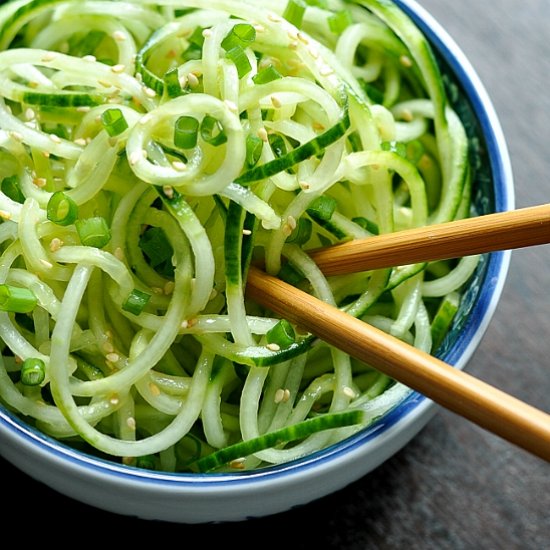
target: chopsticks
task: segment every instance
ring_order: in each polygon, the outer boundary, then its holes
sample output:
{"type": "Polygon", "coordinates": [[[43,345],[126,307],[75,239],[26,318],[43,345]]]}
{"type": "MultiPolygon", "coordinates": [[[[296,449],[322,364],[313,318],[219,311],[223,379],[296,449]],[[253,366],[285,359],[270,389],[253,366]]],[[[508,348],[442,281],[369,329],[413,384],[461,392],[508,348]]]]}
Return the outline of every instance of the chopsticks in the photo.
{"type": "MultiPolygon", "coordinates": [[[[252,265],[249,270],[246,289],[247,296],[330,344],[375,368],[462,417],[545,460],[550,462],[550,415],[342,311],[266,273],[252,265]]],[[[550,204],[525,209],[490,215],[377,237],[338,245],[311,254],[325,274],[343,273],[444,258],[451,258],[478,253],[548,243],[550,239],[550,204]],[[374,247],[375,253],[367,245],[367,241],[385,241],[374,247]],[[346,266],[344,271],[334,269],[337,264],[346,266]],[[369,260],[371,252],[376,259],[372,264],[369,260]]]]}
{"type": "Polygon", "coordinates": [[[336,275],[442,259],[448,259],[501,250],[510,250],[530,246],[550,243],[550,204],[541,205],[427,226],[355,240],[308,252],[326,276],[336,275]]]}

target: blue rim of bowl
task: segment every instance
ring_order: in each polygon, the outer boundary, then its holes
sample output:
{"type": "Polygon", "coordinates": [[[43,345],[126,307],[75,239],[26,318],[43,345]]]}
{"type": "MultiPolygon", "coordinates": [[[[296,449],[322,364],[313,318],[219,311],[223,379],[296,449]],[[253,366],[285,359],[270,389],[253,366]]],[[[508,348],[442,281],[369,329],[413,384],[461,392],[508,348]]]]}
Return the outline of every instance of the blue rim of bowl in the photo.
{"type": "MultiPolygon", "coordinates": [[[[368,444],[377,435],[396,433],[410,425],[413,420],[412,415],[421,415],[434,404],[418,392],[412,391],[404,400],[371,427],[356,434],[339,443],[300,459],[250,472],[201,474],[170,473],[136,469],[82,453],[24,424],[16,415],[0,407],[0,424],[15,438],[22,438],[26,444],[38,448],[49,456],[65,459],[76,469],[83,469],[91,474],[106,474],[117,478],[121,482],[128,482],[170,486],[182,489],[209,486],[221,487],[229,484],[233,487],[247,485],[260,479],[265,481],[297,474],[319,467],[354,452],[365,452],[368,444]]],[[[513,177],[506,143],[499,121],[489,97],[475,70],[456,43],[431,15],[414,0],[393,0],[410,17],[427,37],[437,55],[443,59],[459,84],[479,123],[487,150],[492,178],[502,182],[501,186],[494,188],[494,207],[497,212],[514,209],[513,177]]],[[[483,286],[472,307],[471,316],[473,321],[464,326],[461,338],[454,343],[446,357],[446,361],[462,369],[475,349],[491,318],[500,296],[508,268],[510,257],[509,251],[488,254],[484,278],[494,283],[483,286]]]]}

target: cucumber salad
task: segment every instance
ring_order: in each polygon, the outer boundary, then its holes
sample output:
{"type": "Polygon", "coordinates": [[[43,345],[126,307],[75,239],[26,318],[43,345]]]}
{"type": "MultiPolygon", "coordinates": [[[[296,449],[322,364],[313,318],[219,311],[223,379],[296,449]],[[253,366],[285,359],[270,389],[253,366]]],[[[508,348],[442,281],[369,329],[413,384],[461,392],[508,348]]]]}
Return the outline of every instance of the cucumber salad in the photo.
{"type": "Polygon", "coordinates": [[[465,127],[450,105],[438,63],[425,37],[396,4],[387,0],[157,0],[15,0],[0,7],[0,404],[37,430],[84,452],[134,467],[173,472],[247,471],[300,458],[329,446],[375,423],[408,396],[410,389],[323,342],[246,297],[248,267],[260,262],[266,271],[429,353],[436,353],[453,321],[464,287],[480,259],[475,256],[325,278],[307,251],[340,242],[469,216],[472,172],[465,127]]]}

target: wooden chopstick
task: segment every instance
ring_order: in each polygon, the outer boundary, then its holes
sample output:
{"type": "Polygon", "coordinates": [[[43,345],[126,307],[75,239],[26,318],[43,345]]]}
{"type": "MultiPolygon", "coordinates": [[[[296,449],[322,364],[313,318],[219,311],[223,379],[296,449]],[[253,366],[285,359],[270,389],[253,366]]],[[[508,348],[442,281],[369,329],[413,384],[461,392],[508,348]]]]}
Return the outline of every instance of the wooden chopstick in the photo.
{"type": "Polygon", "coordinates": [[[396,380],[421,393],[435,402],[510,442],[550,462],[550,415],[525,403],[474,377],[445,363],[358,319],[252,266],[249,271],[246,290],[247,296],[327,342],[374,367],[396,380]]]}
{"type": "Polygon", "coordinates": [[[550,243],[550,204],[542,205],[470,218],[365,238],[310,251],[310,255],[325,275],[336,275],[442,259],[448,259],[501,250],[509,250],[523,247],[550,243]]]}

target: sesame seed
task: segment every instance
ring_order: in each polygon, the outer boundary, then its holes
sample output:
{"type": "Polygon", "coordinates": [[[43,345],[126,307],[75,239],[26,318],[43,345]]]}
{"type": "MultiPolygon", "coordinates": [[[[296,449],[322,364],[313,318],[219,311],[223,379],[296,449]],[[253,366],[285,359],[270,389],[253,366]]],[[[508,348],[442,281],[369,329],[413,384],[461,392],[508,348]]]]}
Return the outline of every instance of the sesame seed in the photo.
{"type": "Polygon", "coordinates": [[[278,15],[274,13],[269,13],[268,16],[268,18],[271,22],[278,23],[282,22],[282,18],[278,15]]]}
{"type": "Polygon", "coordinates": [[[267,130],[263,127],[262,127],[258,129],[257,134],[257,135],[262,141],[267,142],[268,142],[268,135],[267,130]]]}
{"type": "Polygon", "coordinates": [[[149,385],[149,389],[154,396],[158,397],[161,393],[160,389],[157,385],[152,382],[150,382],[149,385]]]}
{"type": "Polygon", "coordinates": [[[275,403],[279,403],[283,402],[284,397],[284,393],[285,393],[283,388],[279,388],[275,393],[274,400],[275,403]]]}
{"type": "Polygon", "coordinates": [[[57,57],[55,53],[51,52],[47,52],[41,59],[42,62],[50,62],[54,60],[57,57]]]}
{"type": "Polygon", "coordinates": [[[298,46],[298,42],[296,41],[291,41],[288,46],[289,49],[292,50],[296,50],[298,46]]]}
{"type": "Polygon", "coordinates": [[[136,421],[134,417],[128,417],[126,421],[127,426],[131,429],[134,430],[135,430],[136,426],[136,421]]]}
{"type": "Polygon", "coordinates": [[[91,55],[86,55],[81,58],[85,61],[91,62],[95,62],[97,60],[95,56],[91,55]]]}
{"type": "Polygon", "coordinates": [[[109,362],[114,363],[118,362],[120,360],[120,356],[116,353],[115,352],[111,352],[106,355],[106,358],[109,362]]]}
{"type": "Polygon", "coordinates": [[[25,116],[26,120],[30,121],[34,119],[35,119],[36,115],[35,111],[32,109],[31,108],[27,108],[25,112],[25,116]]]}
{"type": "Polygon", "coordinates": [[[242,470],[245,468],[245,458],[238,458],[229,462],[229,466],[233,469],[237,469],[242,470]]]}
{"type": "Polygon", "coordinates": [[[126,68],[124,64],[117,64],[111,67],[111,71],[117,74],[123,73],[124,72],[126,68]]]}
{"type": "Polygon", "coordinates": [[[170,199],[172,199],[174,196],[174,190],[172,186],[166,185],[164,186],[163,187],[163,191],[164,195],[170,199]]]}
{"type": "Polygon", "coordinates": [[[204,38],[208,38],[212,36],[212,30],[210,29],[204,29],[202,33],[202,35],[204,38]]]}
{"type": "Polygon", "coordinates": [[[296,229],[297,225],[296,219],[293,216],[289,215],[287,219],[287,223],[288,225],[291,229],[292,230],[296,229]]]}
{"type": "Polygon", "coordinates": [[[144,90],[145,95],[146,95],[151,98],[155,98],[157,94],[156,94],[155,90],[151,89],[152,88],[145,87],[144,90]]]}
{"type": "Polygon", "coordinates": [[[51,156],[50,152],[45,150],[41,152],[43,157],[48,158],[51,156]]]}
{"type": "Polygon", "coordinates": [[[189,74],[188,72],[187,79],[188,83],[191,88],[195,88],[198,87],[199,83],[199,81],[198,76],[191,72],[189,74]]]}
{"type": "Polygon", "coordinates": [[[40,188],[42,188],[46,186],[47,184],[47,179],[43,177],[38,177],[33,179],[33,184],[40,188]]]}
{"type": "Polygon", "coordinates": [[[319,55],[320,55],[318,49],[312,46],[311,45],[308,49],[309,54],[315,59],[318,59],[319,55]]]}
{"type": "Polygon", "coordinates": [[[248,236],[252,234],[252,231],[249,229],[244,229],[243,228],[242,233],[244,236],[248,236]]]}
{"type": "Polygon", "coordinates": [[[292,231],[292,229],[288,223],[285,223],[282,228],[283,235],[286,237],[288,237],[291,235],[292,231]]]}
{"type": "Polygon", "coordinates": [[[297,37],[303,44],[307,45],[309,44],[309,40],[307,36],[300,32],[298,32],[297,37]]]}
{"type": "Polygon", "coordinates": [[[163,290],[165,295],[171,295],[173,292],[175,287],[175,283],[172,281],[168,281],[165,285],[163,290]]]}
{"type": "Polygon", "coordinates": [[[188,81],[188,77],[184,75],[182,75],[178,80],[180,85],[182,89],[186,88],[189,82],[188,81]]]}
{"type": "Polygon", "coordinates": [[[187,165],[184,162],[180,161],[173,161],[172,163],[172,167],[176,170],[182,172],[186,170],[187,169],[187,165]]]}
{"type": "Polygon", "coordinates": [[[188,322],[189,321],[185,320],[181,322],[180,327],[182,329],[187,329],[189,325],[188,326],[188,322]]]}
{"type": "Polygon", "coordinates": [[[104,79],[98,79],[98,84],[106,88],[110,88],[112,85],[111,83],[104,79]]]}
{"type": "Polygon", "coordinates": [[[112,34],[112,38],[116,41],[121,42],[126,40],[127,38],[126,34],[122,31],[118,30],[112,34]]]}
{"type": "Polygon", "coordinates": [[[413,63],[410,57],[406,55],[402,55],[399,60],[401,64],[403,67],[408,68],[412,67],[413,63]]]}
{"type": "Polygon", "coordinates": [[[116,247],[116,248],[114,251],[114,255],[118,260],[123,261],[125,257],[123,249],[120,247],[116,247]]]}
{"type": "Polygon", "coordinates": [[[87,113],[92,109],[88,106],[80,106],[76,108],[76,111],[80,113],[87,113]]]}
{"type": "Polygon", "coordinates": [[[323,76],[329,76],[333,74],[334,72],[333,68],[327,65],[324,65],[320,70],[320,75],[323,76]]]}
{"type": "Polygon", "coordinates": [[[116,395],[112,395],[109,400],[110,404],[115,406],[119,404],[120,402],[120,400],[118,396],[116,395]]]}
{"type": "Polygon", "coordinates": [[[144,155],[143,154],[143,150],[140,151],[136,150],[131,153],[129,158],[129,162],[131,166],[132,166],[136,165],[139,161],[143,159],[144,155]]]}
{"type": "Polygon", "coordinates": [[[108,340],[106,340],[103,344],[102,346],[104,351],[107,353],[113,353],[115,350],[113,344],[108,340]]]}
{"type": "Polygon", "coordinates": [[[287,33],[287,35],[290,40],[294,40],[294,41],[298,39],[298,33],[296,30],[292,29],[290,29],[287,33]]]}
{"type": "Polygon", "coordinates": [[[51,269],[53,268],[53,264],[50,262],[44,259],[41,259],[39,260],[43,267],[47,269],[51,269]]]}
{"type": "Polygon", "coordinates": [[[355,391],[351,388],[347,386],[345,386],[342,391],[343,391],[344,395],[352,399],[356,397],[356,395],[355,391]]]}
{"type": "Polygon", "coordinates": [[[265,32],[265,27],[263,25],[259,24],[255,24],[254,27],[257,33],[260,33],[265,32]]]}
{"type": "Polygon", "coordinates": [[[283,401],[286,402],[290,399],[290,390],[285,388],[284,393],[283,401]]]}
{"type": "Polygon", "coordinates": [[[74,140],[74,143],[80,146],[86,146],[87,143],[85,138],[79,138],[74,140]]]}
{"type": "Polygon", "coordinates": [[[51,252],[55,252],[59,250],[63,245],[64,244],[62,240],[56,237],[55,236],[50,243],[49,247],[51,252]]]}
{"type": "Polygon", "coordinates": [[[400,114],[401,114],[401,119],[406,122],[410,122],[412,121],[414,117],[412,112],[408,109],[404,109],[400,114]]]}
{"type": "Polygon", "coordinates": [[[308,182],[302,181],[298,183],[300,184],[299,185],[302,190],[309,190],[311,186],[308,182]]]}
{"type": "Polygon", "coordinates": [[[281,349],[279,345],[275,343],[270,343],[266,345],[266,347],[267,349],[274,352],[280,351],[280,349],[281,349]]]}
{"type": "Polygon", "coordinates": [[[278,108],[282,107],[282,103],[279,98],[273,95],[270,97],[273,107],[278,108]]]}

